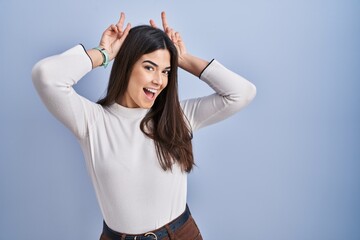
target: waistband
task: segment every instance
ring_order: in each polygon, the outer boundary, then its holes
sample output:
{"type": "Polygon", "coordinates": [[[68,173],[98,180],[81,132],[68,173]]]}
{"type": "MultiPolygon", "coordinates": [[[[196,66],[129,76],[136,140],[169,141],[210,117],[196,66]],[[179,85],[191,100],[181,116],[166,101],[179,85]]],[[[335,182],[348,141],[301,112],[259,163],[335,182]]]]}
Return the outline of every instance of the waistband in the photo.
{"type": "Polygon", "coordinates": [[[120,233],[113,230],[109,228],[105,222],[104,220],[103,225],[103,234],[109,237],[113,240],[119,240],[117,239],[126,240],[160,240],[164,238],[169,236],[169,234],[167,229],[168,227],[171,232],[174,232],[182,226],[183,226],[186,221],[188,220],[191,215],[191,214],[187,204],[184,212],[178,217],[169,223],[162,227],[153,231],[150,231],[146,233],[137,235],[120,233]]]}

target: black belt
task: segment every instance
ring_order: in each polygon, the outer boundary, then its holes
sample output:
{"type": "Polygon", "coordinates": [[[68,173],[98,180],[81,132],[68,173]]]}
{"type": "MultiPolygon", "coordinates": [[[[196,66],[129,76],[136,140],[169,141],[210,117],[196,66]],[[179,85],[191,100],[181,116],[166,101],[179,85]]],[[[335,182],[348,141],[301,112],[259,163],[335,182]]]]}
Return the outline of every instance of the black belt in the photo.
{"type": "MultiPolygon", "coordinates": [[[[127,240],[160,240],[168,236],[168,232],[165,226],[164,226],[159,229],[142,234],[138,235],[125,234],[117,232],[109,228],[104,221],[103,224],[103,234],[111,238],[111,240],[118,240],[122,239],[127,240]]],[[[188,220],[191,215],[189,208],[186,205],[186,210],[178,217],[167,225],[171,231],[171,232],[175,232],[178,229],[188,220]]]]}

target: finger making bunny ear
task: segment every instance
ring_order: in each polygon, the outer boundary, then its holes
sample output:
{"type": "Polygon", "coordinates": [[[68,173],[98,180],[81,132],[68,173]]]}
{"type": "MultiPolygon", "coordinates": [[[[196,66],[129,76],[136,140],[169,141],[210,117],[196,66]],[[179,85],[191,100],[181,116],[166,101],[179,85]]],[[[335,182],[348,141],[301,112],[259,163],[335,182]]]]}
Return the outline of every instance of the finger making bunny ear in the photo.
{"type": "MultiPolygon", "coordinates": [[[[177,42],[179,40],[180,34],[173,29],[174,28],[170,28],[167,19],[165,11],[161,12],[161,17],[163,30],[173,42],[177,42]]],[[[158,28],[154,20],[152,19],[150,19],[149,23],[151,24],[149,25],[155,28],[158,28]]]]}
{"type": "MultiPolygon", "coordinates": [[[[163,11],[162,13],[161,11],[161,15],[163,30],[166,31],[168,27],[168,25],[166,17],[166,13],[163,11]]],[[[149,21],[151,26],[155,28],[158,28],[154,20],[153,19],[149,19],[151,20],[149,21]]]]}

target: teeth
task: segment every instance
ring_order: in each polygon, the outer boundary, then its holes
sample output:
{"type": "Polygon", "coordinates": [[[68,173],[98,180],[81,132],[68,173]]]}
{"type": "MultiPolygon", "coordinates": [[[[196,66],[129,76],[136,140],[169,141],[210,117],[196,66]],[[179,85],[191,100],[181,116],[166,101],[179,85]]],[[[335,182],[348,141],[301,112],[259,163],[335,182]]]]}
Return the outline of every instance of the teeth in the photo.
{"type": "Polygon", "coordinates": [[[145,88],[146,90],[150,92],[155,94],[155,93],[158,91],[153,89],[147,88],[145,88]]]}

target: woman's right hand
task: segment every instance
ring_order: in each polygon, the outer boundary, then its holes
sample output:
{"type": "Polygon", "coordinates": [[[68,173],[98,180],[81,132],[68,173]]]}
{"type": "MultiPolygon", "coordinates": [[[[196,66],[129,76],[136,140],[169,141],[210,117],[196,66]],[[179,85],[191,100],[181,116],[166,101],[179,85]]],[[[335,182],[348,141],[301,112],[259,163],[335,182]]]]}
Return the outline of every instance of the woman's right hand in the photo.
{"type": "Polygon", "coordinates": [[[119,21],[116,25],[112,24],[106,29],[102,35],[99,46],[100,48],[104,48],[109,53],[109,57],[110,61],[114,59],[119,51],[121,46],[128,34],[131,27],[130,23],[129,22],[123,30],[123,27],[125,19],[125,13],[121,12],[119,21]]]}
{"type": "MultiPolygon", "coordinates": [[[[113,24],[108,27],[103,33],[98,47],[105,49],[109,55],[109,61],[113,60],[116,56],[129,32],[131,27],[129,22],[123,30],[123,27],[125,18],[125,14],[123,12],[120,14],[120,18],[117,24],[113,24]]],[[[94,49],[90,49],[86,51],[91,59],[93,66],[91,67],[95,68],[101,65],[104,60],[102,54],[99,50],[94,49]]]]}

